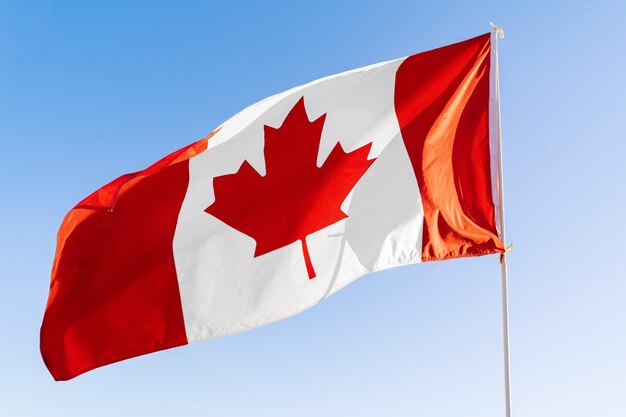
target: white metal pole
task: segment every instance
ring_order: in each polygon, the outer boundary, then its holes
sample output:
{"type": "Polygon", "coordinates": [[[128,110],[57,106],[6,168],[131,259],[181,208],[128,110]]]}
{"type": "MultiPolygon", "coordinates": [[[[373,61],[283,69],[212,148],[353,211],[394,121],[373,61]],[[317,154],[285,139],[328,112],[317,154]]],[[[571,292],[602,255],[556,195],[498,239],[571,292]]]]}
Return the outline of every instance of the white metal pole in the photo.
{"type": "Polygon", "coordinates": [[[502,306],[503,330],[504,362],[504,377],[505,399],[505,413],[506,417],[511,417],[511,395],[510,372],[510,360],[509,337],[508,308],[508,280],[507,271],[506,254],[502,253],[500,261],[501,267],[502,306]]]}
{"type": "MultiPolygon", "coordinates": [[[[503,327],[504,374],[505,406],[505,413],[506,417],[511,417],[511,388],[510,365],[509,326],[508,301],[508,280],[506,256],[506,252],[500,255],[501,277],[502,317],[503,327]]],[[[504,36],[503,30],[492,24],[494,44],[492,46],[495,50],[495,90],[497,118],[498,152],[498,158],[499,162],[498,171],[498,179],[499,221],[500,237],[504,245],[506,245],[505,232],[504,207],[504,193],[502,151],[501,130],[500,112],[498,58],[498,39],[504,36]]]]}

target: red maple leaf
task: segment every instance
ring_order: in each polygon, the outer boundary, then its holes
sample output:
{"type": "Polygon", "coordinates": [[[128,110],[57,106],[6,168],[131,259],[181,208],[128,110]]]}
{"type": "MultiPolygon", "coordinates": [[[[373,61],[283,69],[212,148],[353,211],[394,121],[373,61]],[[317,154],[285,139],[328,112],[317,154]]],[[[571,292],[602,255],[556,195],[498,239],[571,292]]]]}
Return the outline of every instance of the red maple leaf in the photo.
{"type": "Polygon", "coordinates": [[[367,160],[371,143],[348,153],[337,143],[320,168],[316,163],[326,113],[313,121],[308,120],[303,96],[291,110],[279,128],[264,126],[265,143],[264,150],[266,174],[261,176],[245,159],[236,173],[215,177],[213,181],[215,202],[204,210],[237,230],[253,238],[256,242],[254,258],[298,241],[302,241],[302,248],[309,279],[316,275],[311,261],[306,241],[308,235],[348,217],[340,208],[347,195],[375,159],[367,160]]]}

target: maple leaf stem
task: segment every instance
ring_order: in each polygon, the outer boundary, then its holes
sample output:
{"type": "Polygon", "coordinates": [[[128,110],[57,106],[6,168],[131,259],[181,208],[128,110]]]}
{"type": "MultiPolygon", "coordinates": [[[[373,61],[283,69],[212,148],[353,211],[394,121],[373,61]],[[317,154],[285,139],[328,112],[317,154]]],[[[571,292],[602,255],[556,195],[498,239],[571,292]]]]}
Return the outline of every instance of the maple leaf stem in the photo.
{"type": "Polygon", "coordinates": [[[303,253],[308,274],[309,279],[312,279],[316,277],[316,274],[314,269],[312,263],[308,249],[307,243],[306,242],[306,238],[301,238],[303,253]]]}

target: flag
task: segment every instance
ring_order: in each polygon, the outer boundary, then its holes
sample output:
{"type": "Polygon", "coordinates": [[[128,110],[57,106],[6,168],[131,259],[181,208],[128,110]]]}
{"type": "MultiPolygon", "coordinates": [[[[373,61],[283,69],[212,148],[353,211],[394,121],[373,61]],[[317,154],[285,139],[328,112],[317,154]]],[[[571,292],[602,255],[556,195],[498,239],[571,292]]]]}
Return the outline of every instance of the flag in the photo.
{"type": "Polygon", "coordinates": [[[59,230],[48,301],[41,329],[41,354],[54,379],[66,380],[97,367],[144,354],[247,330],[286,318],[312,306],[368,272],[408,264],[504,252],[500,230],[498,109],[495,53],[489,33],[456,44],[319,79],[265,99],[241,111],[204,138],[165,157],[145,170],[119,177],[79,202],[66,216],[59,230]]]}

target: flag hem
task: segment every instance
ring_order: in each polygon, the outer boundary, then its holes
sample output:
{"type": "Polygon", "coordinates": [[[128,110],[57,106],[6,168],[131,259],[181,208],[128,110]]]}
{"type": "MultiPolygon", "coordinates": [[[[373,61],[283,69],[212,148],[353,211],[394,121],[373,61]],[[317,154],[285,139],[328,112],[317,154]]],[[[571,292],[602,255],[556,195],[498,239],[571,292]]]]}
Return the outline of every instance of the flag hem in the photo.
{"type": "Polygon", "coordinates": [[[490,41],[490,67],[489,120],[490,173],[491,173],[492,198],[494,206],[496,228],[499,239],[504,243],[502,226],[503,218],[503,208],[501,198],[501,154],[500,119],[500,110],[498,60],[497,42],[498,32],[492,29],[490,41]]]}

